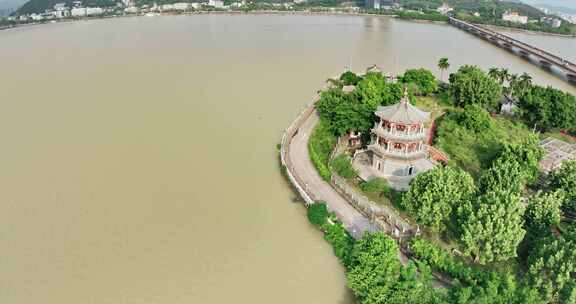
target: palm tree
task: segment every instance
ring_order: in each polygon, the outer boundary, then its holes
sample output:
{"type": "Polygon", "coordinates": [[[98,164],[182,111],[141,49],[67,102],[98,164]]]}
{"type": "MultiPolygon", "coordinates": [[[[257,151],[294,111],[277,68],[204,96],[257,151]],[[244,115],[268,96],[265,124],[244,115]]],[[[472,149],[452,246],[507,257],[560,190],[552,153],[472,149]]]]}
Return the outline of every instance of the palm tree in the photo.
{"type": "Polygon", "coordinates": [[[504,82],[509,80],[510,76],[509,70],[504,68],[501,69],[499,74],[500,78],[500,83],[503,84],[504,84],[504,82]]]}
{"type": "Polygon", "coordinates": [[[525,73],[523,73],[520,77],[520,85],[522,89],[522,91],[528,90],[531,87],[532,83],[532,78],[529,74],[525,73]]]}
{"type": "Polygon", "coordinates": [[[510,97],[514,96],[518,96],[521,89],[520,86],[519,76],[516,74],[512,74],[508,76],[509,90],[510,97]]]}
{"type": "Polygon", "coordinates": [[[488,76],[495,80],[499,81],[500,79],[500,70],[497,68],[494,67],[489,69],[488,76]]]}
{"type": "Polygon", "coordinates": [[[450,62],[449,64],[448,58],[443,57],[443,58],[440,59],[438,63],[438,66],[441,71],[441,81],[444,81],[444,71],[448,69],[450,66],[450,62]]]}

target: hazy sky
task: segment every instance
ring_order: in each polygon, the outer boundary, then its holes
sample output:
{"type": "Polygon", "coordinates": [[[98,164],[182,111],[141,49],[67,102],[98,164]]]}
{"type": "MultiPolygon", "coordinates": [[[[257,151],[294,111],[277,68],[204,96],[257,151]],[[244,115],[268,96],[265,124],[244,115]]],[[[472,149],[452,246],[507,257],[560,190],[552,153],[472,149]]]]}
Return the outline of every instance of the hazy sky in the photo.
{"type": "Polygon", "coordinates": [[[576,0],[521,0],[524,2],[530,4],[545,4],[553,6],[562,6],[574,9],[576,9],[576,0]]]}

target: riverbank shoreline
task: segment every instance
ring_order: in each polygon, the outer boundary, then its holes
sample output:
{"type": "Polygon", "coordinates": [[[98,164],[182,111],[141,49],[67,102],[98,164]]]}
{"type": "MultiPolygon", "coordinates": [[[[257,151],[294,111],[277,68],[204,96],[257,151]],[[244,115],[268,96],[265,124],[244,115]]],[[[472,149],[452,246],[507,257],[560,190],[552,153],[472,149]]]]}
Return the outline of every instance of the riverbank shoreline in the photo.
{"type": "MultiPolygon", "coordinates": [[[[449,25],[448,21],[439,21],[420,19],[401,18],[395,14],[382,14],[361,12],[341,11],[304,11],[262,10],[245,11],[239,10],[221,11],[215,10],[200,10],[196,11],[176,12],[161,12],[157,14],[160,16],[175,16],[184,15],[188,16],[197,15],[206,15],[210,14],[219,15],[275,15],[288,16],[292,15],[309,16],[372,16],[394,18],[405,21],[423,24],[440,24],[449,25]]],[[[21,28],[21,27],[36,26],[46,24],[63,23],[103,19],[134,17],[147,17],[147,14],[128,14],[124,15],[117,15],[90,17],[62,19],[60,20],[53,20],[45,22],[37,22],[12,25],[0,27],[0,31],[21,28]]],[[[485,26],[491,29],[500,30],[507,30],[537,35],[560,37],[567,38],[576,38],[576,35],[569,35],[527,30],[523,29],[485,24],[480,25],[485,26]]]]}

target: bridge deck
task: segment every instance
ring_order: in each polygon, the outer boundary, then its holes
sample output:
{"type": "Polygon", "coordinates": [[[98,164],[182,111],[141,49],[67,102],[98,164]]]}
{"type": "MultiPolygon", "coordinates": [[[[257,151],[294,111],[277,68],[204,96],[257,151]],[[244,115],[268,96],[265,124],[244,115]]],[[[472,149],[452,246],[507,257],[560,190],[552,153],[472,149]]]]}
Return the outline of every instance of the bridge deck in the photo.
{"type": "Polygon", "coordinates": [[[576,64],[556,55],[508,36],[474,24],[450,17],[450,23],[456,25],[461,25],[475,30],[480,33],[484,34],[490,38],[496,38],[514,46],[537,57],[542,60],[552,63],[572,74],[576,75],[576,64]]]}

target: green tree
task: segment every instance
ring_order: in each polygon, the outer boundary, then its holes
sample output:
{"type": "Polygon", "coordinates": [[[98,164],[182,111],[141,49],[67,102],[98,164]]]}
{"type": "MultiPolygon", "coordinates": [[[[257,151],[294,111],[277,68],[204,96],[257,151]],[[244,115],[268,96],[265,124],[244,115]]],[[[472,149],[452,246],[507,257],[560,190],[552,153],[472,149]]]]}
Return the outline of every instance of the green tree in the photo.
{"type": "Polygon", "coordinates": [[[444,73],[450,66],[450,62],[449,64],[448,58],[442,57],[444,58],[440,58],[438,64],[438,68],[440,69],[441,73],[441,81],[444,81],[444,73]]]}
{"type": "Polygon", "coordinates": [[[398,247],[395,241],[378,231],[378,233],[366,233],[364,237],[355,243],[352,255],[352,265],[347,275],[348,285],[353,292],[362,303],[378,303],[373,301],[369,302],[364,302],[375,295],[388,293],[397,281],[400,271],[401,266],[398,257],[398,247]]]}
{"type": "Polygon", "coordinates": [[[519,99],[518,105],[520,110],[520,114],[527,123],[542,130],[559,129],[566,129],[570,130],[576,128],[576,98],[572,95],[550,87],[533,86],[525,90],[519,99]]]}
{"type": "Polygon", "coordinates": [[[372,110],[372,112],[380,105],[390,105],[399,101],[403,96],[403,91],[401,85],[388,83],[382,74],[377,72],[368,72],[361,81],[358,82],[355,92],[360,102],[364,105],[372,110]]]}
{"type": "Polygon", "coordinates": [[[436,92],[438,88],[438,85],[436,79],[431,71],[422,68],[420,69],[408,69],[400,79],[403,83],[408,84],[414,84],[418,88],[418,92],[414,92],[420,95],[427,95],[436,92]]]}
{"type": "Polygon", "coordinates": [[[527,179],[526,173],[522,169],[520,164],[515,159],[497,158],[490,168],[482,173],[479,180],[479,186],[480,192],[484,193],[492,191],[505,190],[515,193],[520,193],[524,187],[527,179]]]}
{"type": "Polygon", "coordinates": [[[362,78],[350,71],[347,71],[340,76],[340,81],[345,85],[356,85],[362,78]]]}
{"type": "Polygon", "coordinates": [[[329,224],[324,226],[325,230],[324,238],[332,245],[334,253],[339,259],[343,265],[347,268],[351,268],[352,258],[352,254],[354,243],[354,239],[348,232],[341,222],[337,221],[333,225],[329,224]]]}
{"type": "Polygon", "coordinates": [[[464,204],[458,211],[458,220],[460,224],[460,241],[464,248],[464,254],[473,256],[476,262],[483,264],[491,262],[504,261],[517,255],[516,250],[518,245],[522,240],[526,231],[522,228],[523,224],[523,216],[524,210],[520,203],[520,198],[518,194],[502,190],[491,191],[480,196],[475,200],[464,204]]]}
{"type": "Polygon", "coordinates": [[[515,143],[505,144],[503,149],[500,154],[499,158],[512,159],[519,163],[529,183],[533,182],[538,178],[540,170],[539,162],[540,162],[544,155],[544,150],[540,147],[538,135],[533,134],[529,134],[515,143]]]}
{"type": "Polygon", "coordinates": [[[485,107],[495,108],[499,103],[502,93],[502,88],[495,80],[489,77],[479,68],[475,66],[469,66],[467,65],[460,68],[457,73],[451,74],[450,77],[451,90],[455,101],[455,105],[458,106],[463,107],[469,104],[478,104],[485,107]]]}
{"type": "Polygon", "coordinates": [[[571,162],[566,162],[557,170],[553,172],[550,176],[550,184],[551,188],[563,190],[565,192],[566,196],[563,206],[564,209],[571,213],[576,213],[576,161],[569,161],[571,162]]]}
{"type": "Polygon", "coordinates": [[[411,182],[409,191],[403,197],[400,204],[419,222],[440,231],[445,230],[447,224],[451,219],[452,212],[461,204],[470,198],[474,192],[474,182],[471,176],[463,170],[453,167],[438,167],[419,175],[411,182]]]}
{"type": "Polygon", "coordinates": [[[458,123],[468,129],[476,133],[484,133],[492,128],[492,119],[489,114],[485,109],[480,106],[476,104],[471,104],[464,107],[464,111],[459,115],[458,123]]]}
{"type": "Polygon", "coordinates": [[[550,193],[539,192],[529,200],[524,217],[526,226],[528,230],[534,233],[540,234],[548,232],[551,226],[555,226],[559,224],[562,216],[562,213],[560,208],[565,198],[564,190],[558,190],[550,193]]]}
{"type": "Polygon", "coordinates": [[[542,239],[531,253],[528,259],[528,276],[530,284],[539,290],[548,303],[573,303],[574,295],[574,280],[576,274],[576,241],[569,232],[567,235],[557,236],[552,236],[542,239]]]}

